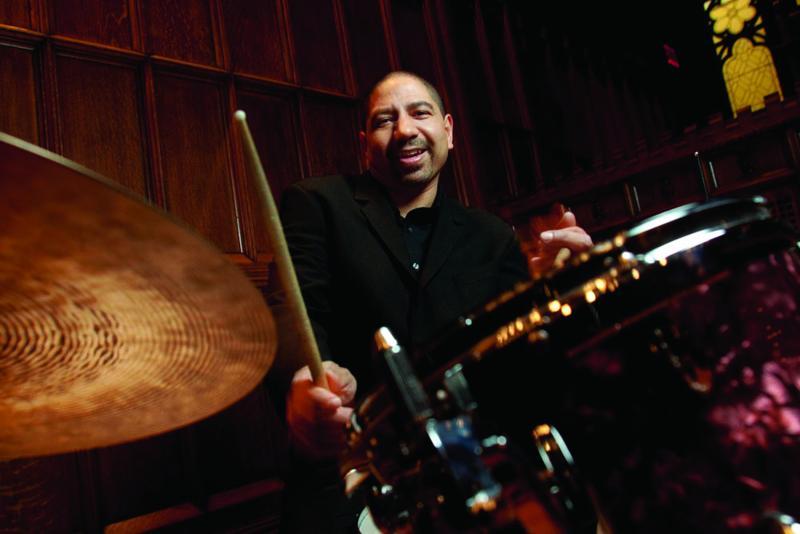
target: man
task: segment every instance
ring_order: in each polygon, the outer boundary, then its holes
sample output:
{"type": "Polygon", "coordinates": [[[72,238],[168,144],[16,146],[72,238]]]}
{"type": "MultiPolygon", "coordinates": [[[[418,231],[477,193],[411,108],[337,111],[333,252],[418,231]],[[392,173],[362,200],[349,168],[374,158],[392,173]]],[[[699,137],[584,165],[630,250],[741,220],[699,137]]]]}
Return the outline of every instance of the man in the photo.
{"type": "MultiPolygon", "coordinates": [[[[308,179],[288,189],[283,198],[282,211],[285,232],[313,327],[325,364],[330,390],[313,385],[307,368],[296,371],[287,400],[287,420],[294,454],[307,459],[334,458],[342,451],[345,425],[356,395],[368,393],[375,381],[369,353],[374,331],[387,325],[403,345],[412,349],[455,321],[458,316],[528,277],[528,270],[513,231],[496,217],[465,207],[443,195],[439,186],[440,172],[453,146],[453,117],[445,112],[439,93],[426,81],[410,73],[392,72],[376,84],[367,100],[365,126],[359,137],[367,173],[361,176],[308,179]]],[[[562,247],[577,251],[591,247],[591,238],[575,224],[574,216],[568,212],[553,230],[543,233],[543,259],[549,262],[562,247]]]]}

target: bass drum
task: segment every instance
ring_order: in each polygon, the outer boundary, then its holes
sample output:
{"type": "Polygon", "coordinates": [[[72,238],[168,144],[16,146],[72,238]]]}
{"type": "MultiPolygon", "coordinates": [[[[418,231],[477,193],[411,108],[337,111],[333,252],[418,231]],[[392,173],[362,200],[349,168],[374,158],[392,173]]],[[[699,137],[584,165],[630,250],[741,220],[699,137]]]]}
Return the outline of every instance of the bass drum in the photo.
{"type": "MultiPolygon", "coordinates": [[[[477,446],[470,449],[497,487],[490,511],[504,510],[505,517],[519,509],[503,503],[524,494],[543,508],[562,531],[589,530],[585,502],[592,501],[606,532],[757,532],[790,528],[800,511],[800,262],[795,234],[772,219],[763,199],[721,200],[681,207],[647,220],[527,285],[502,296],[460,321],[458,327],[414,358],[414,372],[431,401],[429,421],[455,421],[464,416],[477,445],[500,437],[514,448],[497,461],[497,448],[477,446]]],[[[415,430],[423,423],[397,408],[399,397],[389,388],[375,392],[356,412],[360,431],[350,434],[355,450],[360,450],[383,487],[388,485],[408,517],[442,517],[436,525],[447,524],[448,513],[436,514],[437,501],[463,504],[464,487],[427,474],[465,472],[415,430]]],[[[382,524],[390,529],[398,514],[389,510],[382,524]]],[[[464,520],[452,529],[478,525],[464,520]]],[[[508,521],[483,521],[489,528],[508,521]]]]}

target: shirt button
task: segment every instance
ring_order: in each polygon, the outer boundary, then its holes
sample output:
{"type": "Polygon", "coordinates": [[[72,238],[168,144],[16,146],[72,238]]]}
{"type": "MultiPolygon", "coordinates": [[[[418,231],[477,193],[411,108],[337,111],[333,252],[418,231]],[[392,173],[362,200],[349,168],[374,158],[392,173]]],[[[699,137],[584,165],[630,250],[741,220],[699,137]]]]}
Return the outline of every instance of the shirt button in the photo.
{"type": "Polygon", "coordinates": [[[420,267],[419,263],[415,262],[413,262],[412,265],[412,269],[416,271],[417,271],[421,268],[420,267]]]}

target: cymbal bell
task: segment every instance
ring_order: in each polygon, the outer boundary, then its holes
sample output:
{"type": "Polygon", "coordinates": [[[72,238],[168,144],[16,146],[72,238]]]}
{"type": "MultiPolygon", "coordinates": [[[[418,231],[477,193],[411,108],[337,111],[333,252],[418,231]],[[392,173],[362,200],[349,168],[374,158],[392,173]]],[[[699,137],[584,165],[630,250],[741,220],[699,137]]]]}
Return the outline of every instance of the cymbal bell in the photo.
{"type": "Polygon", "coordinates": [[[75,163],[0,132],[0,346],[0,460],[53,454],[126,442],[184,426],[220,411],[245,395],[260,382],[273,361],[277,343],[272,317],[260,294],[239,269],[209,243],[142,199],[75,163]]]}

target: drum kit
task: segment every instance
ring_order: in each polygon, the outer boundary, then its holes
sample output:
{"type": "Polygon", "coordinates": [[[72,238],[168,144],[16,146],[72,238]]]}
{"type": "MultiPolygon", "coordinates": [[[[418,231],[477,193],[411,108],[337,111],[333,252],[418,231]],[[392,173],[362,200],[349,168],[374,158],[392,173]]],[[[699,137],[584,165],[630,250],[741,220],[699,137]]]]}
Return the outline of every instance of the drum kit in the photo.
{"type": "MultiPolygon", "coordinates": [[[[364,495],[376,527],[386,532],[800,532],[800,443],[800,258],[796,234],[772,218],[763,198],[715,200],[683,206],[646,220],[463,316],[435,342],[411,353],[399,345],[387,328],[376,333],[376,359],[384,384],[365,395],[353,412],[341,471],[361,474],[353,492],[364,495]]],[[[274,360],[276,337],[271,315],[259,293],[235,266],[194,233],[93,172],[29,144],[0,133],[0,195],[4,201],[0,221],[0,460],[55,454],[140,439],[197,421],[237,401],[261,380],[274,360]]]]}

